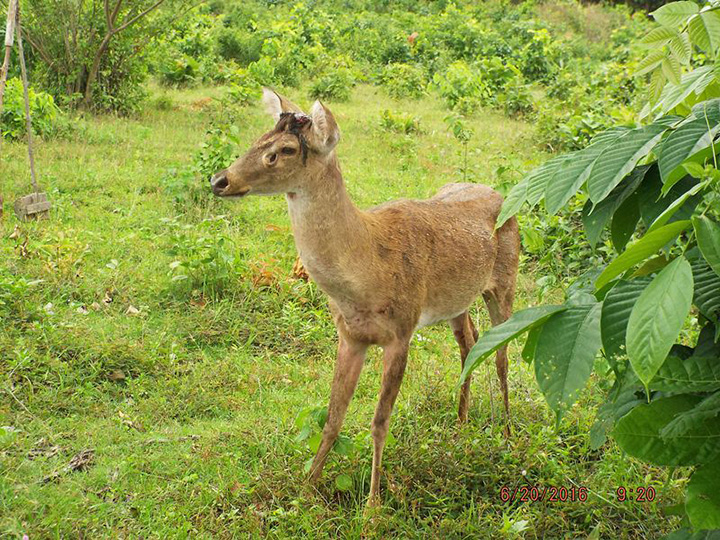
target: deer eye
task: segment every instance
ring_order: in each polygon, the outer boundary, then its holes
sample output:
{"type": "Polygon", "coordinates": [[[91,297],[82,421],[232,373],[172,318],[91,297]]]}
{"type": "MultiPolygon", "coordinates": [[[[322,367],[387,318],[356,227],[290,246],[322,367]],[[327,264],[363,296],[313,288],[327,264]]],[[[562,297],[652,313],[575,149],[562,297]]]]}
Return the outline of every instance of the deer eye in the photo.
{"type": "Polygon", "coordinates": [[[293,155],[296,153],[296,149],[293,147],[283,147],[281,151],[282,154],[287,155],[293,155]]]}

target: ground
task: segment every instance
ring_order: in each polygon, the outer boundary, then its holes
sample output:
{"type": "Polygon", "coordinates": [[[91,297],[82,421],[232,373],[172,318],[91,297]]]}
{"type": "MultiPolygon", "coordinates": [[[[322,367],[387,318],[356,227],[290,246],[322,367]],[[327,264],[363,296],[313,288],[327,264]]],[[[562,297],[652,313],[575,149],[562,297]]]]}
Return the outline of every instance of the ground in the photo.
{"type": "MultiPolygon", "coordinates": [[[[665,472],[628,458],[611,442],[591,451],[588,434],[603,390],[596,379],[558,428],[536,387],[532,370],[520,357],[520,345],[511,346],[510,380],[513,435],[508,442],[502,437],[499,396],[491,361],[476,372],[469,423],[459,427],[456,420],[459,356],[448,326],[423,329],[415,336],[406,375],[391,423],[392,440],[385,453],[382,509],[364,515],[371,459],[368,429],[379,387],[380,355],[374,350],[369,357],[342,433],[355,439],[355,451],[345,456],[333,451],[317,491],[305,484],[303,467],[313,454],[306,441],[297,442],[296,416],[305,409],[326,406],[335,352],[334,330],[322,292],[291,275],[295,252],[283,197],[220,201],[205,198],[200,178],[192,200],[178,190],[173,178],[190,168],[212,118],[218,118],[221,89],[164,90],[153,87],[148,108],[135,118],[77,117],[68,135],[40,143],[36,158],[39,174],[54,206],[49,221],[18,225],[8,203],[30,191],[23,145],[3,144],[1,189],[6,198],[6,216],[0,223],[0,273],[18,289],[15,299],[0,305],[0,473],[0,537],[158,537],[398,537],[653,538],[673,528],[660,508],[681,502],[682,487],[665,472]],[[524,502],[504,499],[522,485],[567,488],[570,499],[587,487],[587,500],[524,502]],[[654,502],[617,501],[616,487],[652,486],[658,493],[654,502]]],[[[399,197],[428,197],[446,182],[462,180],[462,152],[443,120],[446,112],[438,100],[393,101],[376,88],[360,85],[348,103],[329,103],[344,134],[337,150],[351,197],[363,208],[399,197]],[[384,131],[378,126],[384,108],[419,116],[423,134],[405,136],[384,131]]],[[[468,179],[503,187],[540,160],[530,123],[483,111],[468,122],[475,134],[469,145],[468,179]]],[[[236,120],[242,148],[272,125],[258,105],[245,107],[236,120]]],[[[523,260],[516,309],[533,304],[540,268],[523,260]]],[[[472,315],[486,329],[488,317],[478,306],[472,315]]],[[[309,105],[300,89],[289,96],[309,105]]]]}

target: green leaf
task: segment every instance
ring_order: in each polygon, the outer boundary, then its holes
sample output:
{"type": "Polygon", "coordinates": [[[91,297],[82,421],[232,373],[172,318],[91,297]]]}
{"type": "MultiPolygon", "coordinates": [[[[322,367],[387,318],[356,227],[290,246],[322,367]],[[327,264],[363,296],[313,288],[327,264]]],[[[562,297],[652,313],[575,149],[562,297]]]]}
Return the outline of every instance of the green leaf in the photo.
{"type": "Polygon", "coordinates": [[[699,12],[699,7],[695,2],[687,1],[678,1],[665,4],[650,14],[660,24],[664,26],[674,27],[683,24],[687,18],[699,12]]]}
{"type": "Polygon", "coordinates": [[[354,450],[354,443],[353,439],[343,435],[339,435],[335,442],[332,449],[341,455],[350,455],[354,450]]]}
{"type": "Polygon", "coordinates": [[[720,277],[710,267],[703,257],[699,257],[691,262],[693,273],[694,285],[694,295],[693,302],[698,308],[702,315],[717,325],[720,320],[720,277]]]}
{"type": "Polygon", "coordinates": [[[618,252],[622,252],[635,231],[637,225],[640,219],[640,213],[637,193],[633,193],[628,199],[626,199],[613,215],[611,226],[611,237],[613,245],[618,252]]]}
{"type": "Polygon", "coordinates": [[[658,229],[666,224],[678,210],[680,210],[689,198],[695,195],[704,189],[709,185],[709,180],[695,185],[672,202],[656,219],[649,228],[647,232],[651,232],[658,229]]]}
{"type": "Polygon", "coordinates": [[[606,356],[613,366],[617,358],[625,355],[625,340],[628,322],[632,309],[640,295],[650,282],[650,278],[640,278],[627,281],[620,281],[606,296],[603,303],[601,318],[601,327],[602,343],[606,356]]]}
{"type": "Polygon", "coordinates": [[[691,477],[687,487],[685,508],[692,527],[696,530],[705,530],[720,529],[720,491],[719,487],[720,475],[720,464],[716,461],[706,463],[696,470],[691,477]]]}
{"type": "Polygon", "coordinates": [[[656,49],[650,52],[642,59],[638,63],[634,75],[637,76],[641,76],[651,71],[661,64],[667,55],[661,47],[660,49],[656,49]]]}
{"type": "Polygon", "coordinates": [[[535,352],[542,327],[541,325],[530,330],[527,335],[526,342],[521,353],[521,356],[524,361],[528,363],[532,362],[535,356],[535,352]]]}
{"type": "Polygon", "coordinates": [[[690,221],[678,221],[664,226],[650,233],[645,234],[644,236],[632,244],[620,255],[609,264],[598,278],[596,282],[596,290],[600,289],[614,278],[654,254],[661,248],[671,241],[690,225],[690,221]]]}
{"type": "Polygon", "coordinates": [[[658,274],[641,294],[631,312],[628,323],[626,340],[627,352],[631,365],[641,381],[647,386],[663,363],[680,332],[691,307],[693,292],[693,281],[691,266],[684,257],[678,257],[658,274]]]}
{"type": "Polygon", "coordinates": [[[709,358],[692,356],[684,360],[676,356],[668,356],[658,371],[650,386],[654,389],[666,392],[701,392],[714,391],[720,388],[720,363],[713,357],[709,358]]]}
{"type": "Polygon", "coordinates": [[[511,189],[504,201],[496,222],[495,229],[499,229],[506,221],[518,212],[526,200],[527,188],[527,179],[523,179],[511,189]]]}
{"type": "Polygon", "coordinates": [[[308,439],[308,445],[312,452],[316,453],[318,450],[322,440],[322,433],[318,432],[308,439]]]}
{"type": "Polygon", "coordinates": [[[640,43],[656,47],[663,45],[671,39],[679,35],[678,31],[674,28],[664,26],[660,26],[653,29],[640,40],[640,43]]]}
{"type": "Polygon", "coordinates": [[[720,450],[720,419],[709,419],[684,434],[670,438],[661,438],[660,431],[678,415],[691,409],[699,403],[700,398],[684,394],[654,400],[648,404],[639,405],[618,421],[612,434],[622,449],[630,455],[656,465],[681,466],[701,464],[716,456],[720,450]]]}
{"type": "Polygon", "coordinates": [[[664,140],[658,151],[659,155],[658,163],[665,192],[686,173],[680,167],[687,159],[700,151],[710,146],[713,139],[720,129],[720,111],[716,104],[712,108],[713,113],[718,112],[717,116],[709,114],[707,119],[703,117],[693,119],[682,124],[664,140]]]}
{"type": "Polygon", "coordinates": [[[704,398],[698,405],[691,409],[678,415],[660,431],[661,437],[666,438],[676,437],[682,435],[695,428],[707,419],[711,419],[720,415],[720,392],[717,392],[704,398]]]}
{"type": "Polygon", "coordinates": [[[668,42],[668,46],[671,52],[680,64],[687,65],[691,59],[692,47],[687,32],[679,34],[668,42]]]}
{"type": "Polygon", "coordinates": [[[699,248],[703,256],[715,273],[720,275],[720,226],[715,223],[706,216],[702,216],[691,219],[693,224],[697,238],[699,248]]]}
{"type": "Polygon", "coordinates": [[[353,483],[352,479],[349,475],[345,474],[341,474],[336,477],[335,482],[337,489],[343,491],[348,491],[352,489],[353,483]]]}
{"type": "Polygon", "coordinates": [[[663,89],[666,82],[666,78],[664,74],[661,69],[656,69],[652,73],[649,84],[648,89],[649,96],[648,96],[650,104],[655,104],[658,100],[662,94],[663,89]]]}
{"type": "Polygon", "coordinates": [[[592,144],[583,150],[575,153],[572,158],[563,163],[546,186],[545,197],[545,205],[547,212],[554,214],[567,203],[570,198],[574,195],[587,179],[598,157],[621,133],[617,133],[612,137],[592,144]]]}
{"type": "Polygon", "coordinates": [[[572,307],[550,319],[542,326],[535,351],[534,360],[536,378],[548,404],[556,414],[559,421],[565,411],[574,403],[590,376],[595,356],[601,345],[600,332],[600,323],[601,303],[572,307]]]}
{"type": "Polygon", "coordinates": [[[533,206],[542,198],[545,193],[546,187],[549,179],[553,177],[556,172],[565,161],[574,156],[574,154],[564,154],[551,159],[547,161],[542,165],[531,172],[526,178],[528,183],[526,199],[529,204],[533,206]]]}
{"type": "Polygon", "coordinates": [[[612,144],[601,153],[594,165],[587,181],[590,198],[595,204],[602,201],[621,181],[624,177],[634,169],[640,159],[646,156],[658,142],[666,130],[667,126],[652,124],[641,128],[630,130],[622,135],[612,144]]]}
{"type": "Polygon", "coordinates": [[[664,58],[661,65],[663,72],[670,82],[672,84],[678,85],[681,81],[681,77],[682,73],[680,64],[676,58],[672,56],[667,56],[669,57],[664,58]]]}
{"type": "Polygon", "coordinates": [[[645,166],[634,169],[629,176],[625,179],[602,201],[594,206],[589,200],[584,207],[581,216],[588,240],[593,248],[598,241],[606,224],[616,212],[623,202],[631,196],[641,184],[649,168],[645,166]]]}
{"type": "Polygon", "coordinates": [[[720,15],[715,11],[702,11],[690,19],[688,27],[689,34],[692,42],[711,56],[713,56],[720,45],[720,15]]]}
{"type": "MultiPolygon", "coordinates": [[[[667,208],[679,197],[698,183],[696,179],[686,175],[678,182],[663,196],[662,191],[663,186],[660,180],[657,167],[652,167],[638,189],[639,202],[642,220],[648,229],[667,208]]],[[[670,223],[690,219],[698,203],[702,199],[702,195],[694,195],[687,200],[668,221],[670,223]]]]}
{"type": "Polygon", "coordinates": [[[703,66],[682,75],[681,80],[679,85],[672,84],[668,83],[663,90],[657,103],[652,107],[651,112],[655,112],[659,114],[665,114],[673,109],[693,93],[700,95],[709,85],[715,81],[714,70],[713,65],[703,66]]]}
{"type": "Polygon", "coordinates": [[[554,315],[567,309],[565,305],[546,305],[528,308],[515,313],[505,322],[492,328],[479,337],[478,341],[469,352],[457,388],[466,380],[468,374],[477,367],[480,363],[494,352],[523,333],[542,324],[554,315]]]}

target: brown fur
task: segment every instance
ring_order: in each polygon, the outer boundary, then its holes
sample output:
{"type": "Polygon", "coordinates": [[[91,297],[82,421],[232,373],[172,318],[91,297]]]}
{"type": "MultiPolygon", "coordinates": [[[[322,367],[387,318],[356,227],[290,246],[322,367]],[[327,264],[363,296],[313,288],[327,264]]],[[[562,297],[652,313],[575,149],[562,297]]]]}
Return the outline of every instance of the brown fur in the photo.
{"type": "MultiPolygon", "coordinates": [[[[511,315],[519,255],[518,223],[511,218],[495,233],[494,228],[503,198],[488,186],[473,184],[448,184],[429,200],[396,200],[363,212],[355,207],[347,195],[334,149],[340,134],[331,112],[316,101],[310,119],[298,130],[289,129],[294,117],[280,113],[301,111],[293,103],[265,89],[265,102],[279,122],[275,129],[260,138],[245,156],[213,178],[213,189],[219,196],[236,196],[251,193],[286,193],[292,226],[299,255],[310,276],[330,298],[330,306],[339,334],[338,354],[327,419],[321,444],[311,468],[311,479],[316,480],[339,433],[350,400],[354,392],[368,346],[378,345],[384,348],[382,387],[372,426],[374,449],[370,502],[379,501],[380,466],[391,413],[404,373],[410,339],[418,327],[448,319],[460,348],[462,364],[478,337],[467,310],[480,295],[485,298],[494,326],[511,315]],[[309,154],[305,164],[301,156],[301,138],[308,142],[309,154]]],[[[506,349],[500,350],[496,362],[505,407],[506,435],[509,418],[506,349]]],[[[468,415],[470,378],[462,387],[458,414],[462,421],[468,415]]]]}

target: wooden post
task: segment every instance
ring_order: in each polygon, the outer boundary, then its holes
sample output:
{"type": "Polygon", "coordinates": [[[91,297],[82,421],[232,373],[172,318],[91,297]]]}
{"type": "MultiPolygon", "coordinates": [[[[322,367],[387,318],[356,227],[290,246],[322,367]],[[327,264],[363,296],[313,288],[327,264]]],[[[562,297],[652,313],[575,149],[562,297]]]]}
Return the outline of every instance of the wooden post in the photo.
{"type": "MultiPolygon", "coordinates": [[[[10,0],[8,4],[8,10],[6,27],[4,60],[0,74],[0,115],[2,115],[4,94],[9,67],[10,56],[14,38],[17,7],[17,0],[10,0]]],[[[3,198],[0,186],[0,219],[3,215],[3,198]]],[[[3,138],[1,128],[0,131],[0,149],[3,138]]]]}

